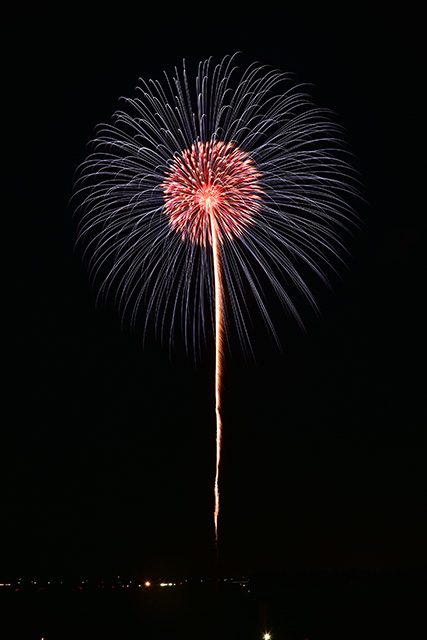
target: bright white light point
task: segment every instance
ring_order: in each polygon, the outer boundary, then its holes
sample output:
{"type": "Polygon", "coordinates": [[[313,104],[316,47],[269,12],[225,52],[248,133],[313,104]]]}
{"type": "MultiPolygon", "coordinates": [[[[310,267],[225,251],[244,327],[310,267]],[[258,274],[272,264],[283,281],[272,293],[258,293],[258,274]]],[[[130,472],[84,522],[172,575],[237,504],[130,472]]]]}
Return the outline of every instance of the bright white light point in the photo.
{"type": "Polygon", "coordinates": [[[264,639],[265,640],[271,640],[271,636],[270,633],[265,633],[263,637],[264,639]]]}

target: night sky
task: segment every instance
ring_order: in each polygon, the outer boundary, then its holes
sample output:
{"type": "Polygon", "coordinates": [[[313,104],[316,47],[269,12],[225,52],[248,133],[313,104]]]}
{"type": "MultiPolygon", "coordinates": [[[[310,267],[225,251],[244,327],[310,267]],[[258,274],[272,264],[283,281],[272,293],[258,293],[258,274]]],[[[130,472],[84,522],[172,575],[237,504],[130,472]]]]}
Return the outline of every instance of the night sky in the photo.
{"type": "Polygon", "coordinates": [[[257,322],[251,330],[256,361],[245,362],[236,343],[227,365],[224,394],[224,438],[221,474],[220,571],[223,575],[311,568],[418,568],[423,562],[423,470],[422,363],[421,211],[413,196],[415,115],[413,74],[416,63],[415,38],[406,39],[418,17],[362,9],[295,8],[278,11],[262,5],[231,13],[225,4],[200,14],[183,15],[186,9],[144,11],[119,3],[91,11],[59,7],[56,14],[39,8],[9,20],[6,65],[12,77],[3,129],[13,139],[2,214],[7,224],[3,301],[8,327],[4,336],[5,365],[1,460],[1,570],[10,574],[41,575],[96,574],[181,575],[214,574],[213,495],[215,448],[213,345],[210,341],[196,367],[177,340],[173,354],[149,337],[143,349],[140,332],[122,328],[113,303],[97,305],[80,253],[74,250],[76,231],[69,202],[78,165],[85,157],[96,123],[109,121],[120,96],[133,96],[138,77],[159,78],[185,58],[193,62],[242,50],[241,65],[256,60],[296,74],[299,80],[312,83],[315,101],[336,111],[356,157],[355,166],[364,175],[366,205],[359,205],[364,228],[352,241],[353,257],[333,293],[317,289],[322,318],[305,315],[307,334],[273,308],[283,349],[279,351],[257,322]]]}

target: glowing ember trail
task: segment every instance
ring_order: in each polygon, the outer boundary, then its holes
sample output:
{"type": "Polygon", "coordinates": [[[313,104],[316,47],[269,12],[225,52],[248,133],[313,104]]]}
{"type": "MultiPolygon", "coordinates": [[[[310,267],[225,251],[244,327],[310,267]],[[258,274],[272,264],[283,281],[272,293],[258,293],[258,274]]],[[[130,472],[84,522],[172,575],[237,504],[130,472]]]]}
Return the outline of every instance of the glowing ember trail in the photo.
{"type": "Polygon", "coordinates": [[[218,555],[219,477],[222,433],[221,398],[225,327],[224,314],[225,296],[221,249],[221,245],[240,236],[248,225],[253,224],[253,218],[260,206],[262,190],[259,184],[260,175],[248,154],[231,143],[227,144],[221,141],[193,144],[191,149],[184,150],[182,155],[174,157],[171,169],[162,185],[165,197],[165,213],[169,218],[170,225],[182,236],[183,241],[188,240],[205,248],[210,244],[212,249],[215,304],[215,402],[216,424],[216,464],[214,494],[215,499],[214,516],[216,550],[218,555]]]}
{"type": "Polygon", "coordinates": [[[214,272],[215,292],[215,400],[216,422],[216,468],[214,494],[215,498],[214,518],[215,530],[215,540],[217,555],[218,557],[218,526],[219,504],[219,471],[221,451],[222,430],[221,407],[221,396],[224,326],[223,300],[222,269],[218,239],[218,233],[213,210],[210,210],[212,242],[214,272]]]}

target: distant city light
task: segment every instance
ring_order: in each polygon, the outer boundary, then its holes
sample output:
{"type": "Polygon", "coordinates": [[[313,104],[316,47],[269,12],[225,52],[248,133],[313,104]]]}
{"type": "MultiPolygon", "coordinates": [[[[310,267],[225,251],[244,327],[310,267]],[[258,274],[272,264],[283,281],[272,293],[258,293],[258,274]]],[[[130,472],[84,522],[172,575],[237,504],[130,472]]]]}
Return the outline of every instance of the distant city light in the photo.
{"type": "MultiPolygon", "coordinates": [[[[143,588],[152,590],[160,587],[171,588],[178,586],[182,586],[188,583],[203,589],[205,584],[210,582],[206,578],[202,579],[198,577],[168,582],[164,581],[161,582],[156,579],[143,581],[140,583],[117,576],[105,584],[103,580],[81,579],[81,576],[72,583],[73,588],[77,590],[84,590],[91,585],[100,589],[109,588],[117,590],[124,588],[143,588]]],[[[11,583],[0,582],[0,591],[13,590],[18,592],[24,583],[30,585],[35,591],[50,590],[58,588],[65,583],[61,580],[39,580],[35,578],[31,579],[27,580],[16,579],[11,583]]],[[[244,588],[245,592],[249,592],[250,580],[246,578],[229,578],[220,578],[220,581],[235,588],[239,585],[244,588]]],[[[272,640],[272,633],[260,632],[260,640],[272,640]]]]}

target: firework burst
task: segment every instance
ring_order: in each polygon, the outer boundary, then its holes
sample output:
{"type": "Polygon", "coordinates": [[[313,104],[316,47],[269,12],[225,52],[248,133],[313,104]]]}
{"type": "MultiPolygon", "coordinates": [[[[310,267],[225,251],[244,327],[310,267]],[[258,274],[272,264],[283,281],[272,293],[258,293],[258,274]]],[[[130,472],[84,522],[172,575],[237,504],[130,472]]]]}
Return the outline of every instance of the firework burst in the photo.
{"type": "Polygon", "coordinates": [[[165,197],[165,214],[169,217],[171,226],[182,234],[182,240],[188,239],[205,247],[208,242],[213,247],[212,225],[210,221],[214,220],[218,235],[218,240],[222,245],[226,236],[230,241],[242,235],[246,225],[251,224],[258,208],[262,192],[258,179],[260,176],[249,156],[231,143],[225,144],[221,141],[214,140],[206,143],[193,144],[191,150],[184,150],[181,157],[175,157],[169,173],[163,185],[165,197]]]}
{"type": "Polygon", "coordinates": [[[102,296],[114,293],[122,314],[135,324],[139,308],[144,308],[146,330],[150,316],[154,318],[156,329],[173,344],[175,327],[180,324],[186,346],[198,349],[212,326],[215,338],[216,458],[215,493],[215,538],[218,543],[219,477],[222,426],[221,411],[221,383],[225,342],[229,325],[234,324],[244,351],[252,351],[246,322],[249,291],[271,334],[277,339],[261,282],[266,280],[288,313],[301,323],[289,284],[317,310],[316,302],[302,274],[309,268],[327,286],[329,270],[334,269],[346,251],[342,237],[356,217],[349,201],[358,193],[357,183],[343,149],[341,128],[331,120],[330,113],[314,104],[303,86],[294,84],[290,75],[255,63],[241,73],[235,65],[235,56],[227,56],[214,67],[209,59],[199,65],[194,88],[190,85],[186,68],[164,81],[140,81],[137,97],[125,100],[125,109],[115,113],[113,125],[100,125],[93,152],[83,164],[75,196],[79,198],[79,241],[83,243],[92,276],[102,296]]]}

